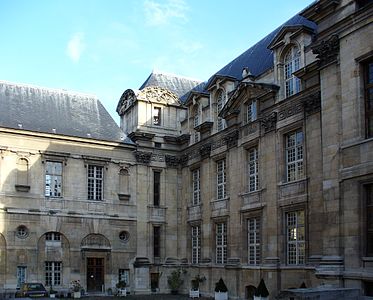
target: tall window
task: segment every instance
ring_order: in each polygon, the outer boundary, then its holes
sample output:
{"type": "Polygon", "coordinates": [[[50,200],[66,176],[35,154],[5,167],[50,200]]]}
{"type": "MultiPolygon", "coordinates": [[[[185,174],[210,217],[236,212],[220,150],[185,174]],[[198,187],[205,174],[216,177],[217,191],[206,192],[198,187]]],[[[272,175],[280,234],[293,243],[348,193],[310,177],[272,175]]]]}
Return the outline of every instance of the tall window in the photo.
{"type": "MultiPolygon", "coordinates": [[[[200,123],[199,113],[199,109],[198,106],[195,110],[194,116],[193,123],[194,128],[198,126],[200,123]]],[[[195,130],[194,135],[194,142],[198,142],[200,139],[200,134],[199,132],[195,130]]]]}
{"type": "Polygon", "coordinates": [[[91,200],[102,200],[103,184],[103,166],[88,165],[88,199],[91,200]]]}
{"type": "Polygon", "coordinates": [[[257,118],[257,105],[256,100],[253,100],[252,102],[248,104],[247,109],[247,123],[249,123],[255,121],[257,118]]]}
{"type": "Polygon", "coordinates": [[[160,256],[160,248],[161,244],[160,242],[161,238],[160,234],[161,232],[160,230],[160,226],[154,226],[153,229],[153,253],[154,257],[159,258],[160,256]]]}
{"type": "Polygon", "coordinates": [[[252,218],[248,219],[247,223],[248,229],[248,263],[252,265],[256,265],[260,263],[260,218],[258,217],[254,217],[256,218],[252,218]]]}
{"type": "Polygon", "coordinates": [[[365,106],[366,126],[366,132],[367,138],[373,137],[373,61],[371,61],[364,65],[365,77],[364,75],[365,89],[365,106]]]}
{"type": "MultiPolygon", "coordinates": [[[[219,90],[217,93],[217,113],[219,114],[223,107],[225,103],[225,94],[223,90],[219,90]]],[[[223,118],[219,117],[217,117],[217,131],[221,131],[221,130],[225,129],[225,121],[223,118]]]]}
{"type": "Polygon", "coordinates": [[[61,197],[62,195],[62,163],[60,162],[47,161],[46,164],[45,185],[45,196],[48,197],[61,197]]]}
{"type": "Polygon", "coordinates": [[[366,196],[366,210],[365,208],[366,214],[366,246],[367,244],[366,255],[369,256],[373,256],[373,184],[370,184],[365,186],[366,196]]]}
{"type": "Polygon", "coordinates": [[[225,223],[217,223],[216,226],[216,263],[219,264],[225,264],[227,260],[227,224],[225,223]]]}
{"type": "Polygon", "coordinates": [[[284,63],[284,67],[285,89],[285,96],[288,97],[297,93],[300,91],[300,80],[292,74],[300,68],[300,50],[296,47],[292,47],[287,53],[285,56],[284,63]]]}
{"type": "Polygon", "coordinates": [[[17,163],[17,185],[21,185],[26,186],[29,184],[28,181],[28,173],[29,169],[28,160],[24,158],[20,158],[17,163]]]}
{"type": "Polygon", "coordinates": [[[127,286],[129,286],[129,270],[127,269],[119,269],[118,276],[119,281],[125,281],[127,286]]]}
{"type": "Polygon", "coordinates": [[[201,229],[199,225],[195,226],[193,226],[191,227],[192,241],[192,264],[197,264],[200,262],[201,250],[201,229]]]}
{"type": "Polygon", "coordinates": [[[217,161],[216,166],[217,164],[217,198],[218,200],[226,198],[226,160],[224,159],[217,161]]]}
{"type": "Polygon", "coordinates": [[[62,266],[62,262],[50,261],[46,261],[45,264],[45,284],[48,286],[52,286],[61,285],[62,266]]]}
{"type": "Polygon", "coordinates": [[[159,171],[154,171],[153,176],[153,185],[154,189],[153,194],[153,205],[155,206],[159,206],[160,204],[160,182],[161,172],[159,171]]]}
{"type": "Polygon", "coordinates": [[[199,168],[192,171],[192,175],[193,191],[193,199],[192,204],[195,205],[201,204],[200,203],[200,170],[199,168]]]}
{"type": "Polygon", "coordinates": [[[153,110],[153,125],[155,125],[160,126],[161,124],[161,108],[159,107],[154,107],[153,110]]]}
{"type": "Polygon", "coordinates": [[[299,130],[286,135],[285,147],[286,157],[286,163],[287,181],[289,182],[301,179],[304,175],[303,156],[303,134],[302,130],[299,130]]]}
{"type": "Polygon", "coordinates": [[[287,263],[290,265],[299,265],[305,263],[305,215],[303,210],[298,211],[290,212],[286,213],[287,243],[287,263]]]}
{"type": "Polygon", "coordinates": [[[19,287],[24,283],[26,282],[27,268],[26,266],[17,266],[17,287],[19,287]]]}
{"type": "Polygon", "coordinates": [[[259,174],[258,153],[258,148],[256,147],[252,147],[254,148],[249,149],[248,154],[248,182],[249,190],[250,192],[255,191],[259,189],[259,174]]]}

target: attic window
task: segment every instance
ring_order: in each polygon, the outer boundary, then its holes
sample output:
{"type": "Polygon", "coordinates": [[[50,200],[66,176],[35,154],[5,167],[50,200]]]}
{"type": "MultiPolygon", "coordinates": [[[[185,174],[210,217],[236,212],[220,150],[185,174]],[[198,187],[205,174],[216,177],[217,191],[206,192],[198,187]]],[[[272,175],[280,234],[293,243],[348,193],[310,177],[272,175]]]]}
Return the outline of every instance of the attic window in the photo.
{"type": "Polygon", "coordinates": [[[153,125],[155,125],[160,126],[161,124],[161,108],[159,107],[154,107],[153,110],[153,125]]]}
{"type": "Polygon", "coordinates": [[[298,48],[299,47],[292,47],[286,54],[284,60],[284,66],[285,92],[285,96],[288,97],[300,92],[300,80],[295,76],[292,74],[300,68],[300,52],[298,48]]]}

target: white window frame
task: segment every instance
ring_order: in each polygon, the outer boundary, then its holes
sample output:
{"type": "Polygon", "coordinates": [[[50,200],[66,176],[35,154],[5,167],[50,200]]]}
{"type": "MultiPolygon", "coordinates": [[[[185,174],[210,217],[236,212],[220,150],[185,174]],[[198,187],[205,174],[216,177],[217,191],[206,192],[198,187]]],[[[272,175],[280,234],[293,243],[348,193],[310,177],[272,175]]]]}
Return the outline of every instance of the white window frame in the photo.
{"type": "Polygon", "coordinates": [[[45,196],[51,198],[61,198],[62,196],[63,170],[63,163],[58,161],[46,161],[45,174],[45,196]]]}
{"type": "Polygon", "coordinates": [[[23,283],[27,282],[27,266],[17,266],[17,287],[20,287],[23,283]]]}
{"type": "MultiPolygon", "coordinates": [[[[221,88],[217,93],[217,101],[216,99],[217,105],[217,116],[223,108],[226,100],[225,93],[221,88]]],[[[224,130],[226,127],[226,123],[224,119],[218,116],[217,117],[217,130],[218,132],[224,130]]]]}
{"type": "Polygon", "coordinates": [[[88,200],[101,201],[103,200],[103,184],[104,170],[103,166],[95,165],[88,165],[88,171],[87,169],[88,175],[88,183],[87,187],[88,195],[88,200]]]}
{"type": "Polygon", "coordinates": [[[247,123],[253,122],[257,120],[257,102],[258,101],[254,100],[249,103],[248,102],[247,109],[247,123]]]}
{"type": "Polygon", "coordinates": [[[299,130],[286,134],[285,142],[286,168],[286,178],[287,182],[295,181],[304,178],[304,151],[303,147],[304,137],[302,130],[299,130]]]}
{"type": "Polygon", "coordinates": [[[259,164],[258,147],[256,146],[249,149],[247,154],[248,156],[248,188],[249,192],[253,192],[259,190],[259,164]]]}
{"type": "Polygon", "coordinates": [[[300,83],[300,79],[296,77],[293,73],[300,69],[300,59],[301,55],[300,51],[298,47],[294,46],[287,52],[284,58],[284,81],[285,93],[285,97],[288,97],[300,92],[301,88],[300,83]]]}
{"type": "Polygon", "coordinates": [[[196,264],[200,263],[201,251],[201,226],[199,225],[193,225],[195,226],[191,226],[191,233],[192,253],[192,258],[191,260],[192,264],[196,264]]]}
{"type": "Polygon", "coordinates": [[[221,200],[226,198],[227,194],[226,187],[226,159],[221,159],[216,162],[216,166],[217,178],[216,177],[217,183],[217,200],[221,200]]]}
{"type": "Polygon", "coordinates": [[[223,222],[221,223],[216,223],[216,238],[215,236],[216,242],[216,264],[225,264],[227,261],[227,223],[223,222]]]}
{"type": "Polygon", "coordinates": [[[297,210],[299,211],[286,212],[286,230],[287,252],[287,265],[305,265],[305,214],[304,210],[297,210]]]}
{"type": "Polygon", "coordinates": [[[192,170],[192,183],[193,193],[192,204],[195,205],[199,205],[201,200],[200,181],[200,168],[199,168],[192,170]]]}
{"type": "Polygon", "coordinates": [[[45,285],[48,286],[58,286],[62,285],[62,262],[60,261],[45,261],[45,285]]]}
{"type": "Polygon", "coordinates": [[[252,265],[256,265],[260,264],[261,254],[261,221],[259,217],[255,217],[247,219],[247,231],[248,237],[247,235],[248,243],[248,264],[252,265]]]}

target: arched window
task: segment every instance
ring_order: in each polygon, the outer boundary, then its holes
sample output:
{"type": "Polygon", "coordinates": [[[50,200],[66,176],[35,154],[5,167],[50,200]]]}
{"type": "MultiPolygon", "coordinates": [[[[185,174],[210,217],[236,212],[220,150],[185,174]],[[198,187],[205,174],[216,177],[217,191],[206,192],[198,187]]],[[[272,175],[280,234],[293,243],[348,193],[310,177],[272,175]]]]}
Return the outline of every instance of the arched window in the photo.
{"type": "Polygon", "coordinates": [[[297,93],[300,91],[300,80],[292,74],[300,68],[300,51],[298,47],[294,46],[287,52],[284,58],[284,71],[285,93],[285,97],[288,97],[297,93]]]}
{"type": "Polygon", "coordinates": [[[130,193],[129,188],[129,173],[128,169],[125,168],[121,168],[119,172],[119,194],[123,195],[123,196],[127,195],[127,197],[128,197],[130,193]]]}
{"type": "MultiPolygon", "coordinates": [[[[224,91],[220,89],[217,93],[216,99],[217,103],[217,113],[218,115],[224,106],[225,102],[225,95],[224,91]]],[[[217,131],[221,131],[221,130],[225,129],[225,120],[222,118],[218,116],[217,119],[217,131]]]]}

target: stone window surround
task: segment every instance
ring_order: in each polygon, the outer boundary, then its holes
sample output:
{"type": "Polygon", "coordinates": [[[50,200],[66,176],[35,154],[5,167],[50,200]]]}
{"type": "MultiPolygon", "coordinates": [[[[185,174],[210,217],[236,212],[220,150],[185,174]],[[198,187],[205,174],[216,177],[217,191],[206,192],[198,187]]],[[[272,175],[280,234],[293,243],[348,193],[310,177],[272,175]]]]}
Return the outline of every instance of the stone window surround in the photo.
{"type": "Polygon", "coordinates": [[[215,248],[214,255],[215,255],[214,259],[214,263],[217,265],[223,265],[227,263],[228,253],[228,244],[229,246],[228,238],[229,234],[227,233],[229,232],[228,227],[228,219],[226,218],[216,218],[218,219],[214,219],[213,224],[214,248],[215,248]],[[225,224],[225,226],[223,225],[224,229],[223,234],[225,236],[225,240],[222,241],[222,245],[218,246],[222,249],[222,255],[221,259],[222,259],[219,263],[218,260],[218,256],[217,254],[218,250],[217,231],[217,227],[219,224],[225,224]],[[224,249],[225,250],[225,254],[227,255],[224,255],[224,249]]]}
{"type": "Polygon", "coordinates": [[[190,224],[190,241],[191,249],[190,247],[191,257],[191,264],[199,264],[201,261],[201,256],[202,248],[201,244],[202,240],[202,226],[200,222],[194,222],[190,224]],[[197,240],[197,245],[195,248],[193,245],[193,238],[196,238],[197,240]],[[198,231],[196,235],[194,235],[193,230],[193,228],[198,228],[198,231]],[[196,249],[196,257],[194,257],[194,249],[196,249]]]}
{"type": "Polygon", "coordinates": [[[44,191],[45,197],[50,198],[63,198],[63,193],[64,187],[63,189],[64,181],[64,159],[46,159],[45,163],[45,168],[44,187],[44,191]],[[60,194],[59,196],[53,195],[48,195],[46,194],[47,188],[46,190],[47,184],[47,176],[49,175],[52,177],[60,177],[60,182],[61,186],[60,190],[60,194]],[[47,174],[47,165],[50,163],[57,163],[61,164],[61,174],[47,174]]]}
{"type": "Polygon", "coordinates": [[[201,170],[200,166],[197,166],[190,170],[191,174],[191,179],[192,199],[191,204],[192,206],[196,206],[201,204],[201,170]],[[196,178],[195,179],[195,175],[196,171],[198,173],[196,178]]]}
{"type": "Polygon", "coordinates": [[[241,213],[241,220],[245,220],[242,224],[242,232],[241,236],[242,242],[242,246],[243,248],[241,252],[242,253],[241,258],[244,267],[251,267],[253,268],[258,267],[262,264],[263,252],[262,254],[263,249],[262,244],[263,246],[263,228],[262,224],[263,218],[263,206],[259,207],[253,208],[252,209],[243,211],[241,213]],[[259,218],[261,223],[260,230],[260,262],[257,264],[249,264],[248,253],[248,243],[249,245],[248,236],[248,227],[247,220],[251,219],[253,218],[259,218]]]}

